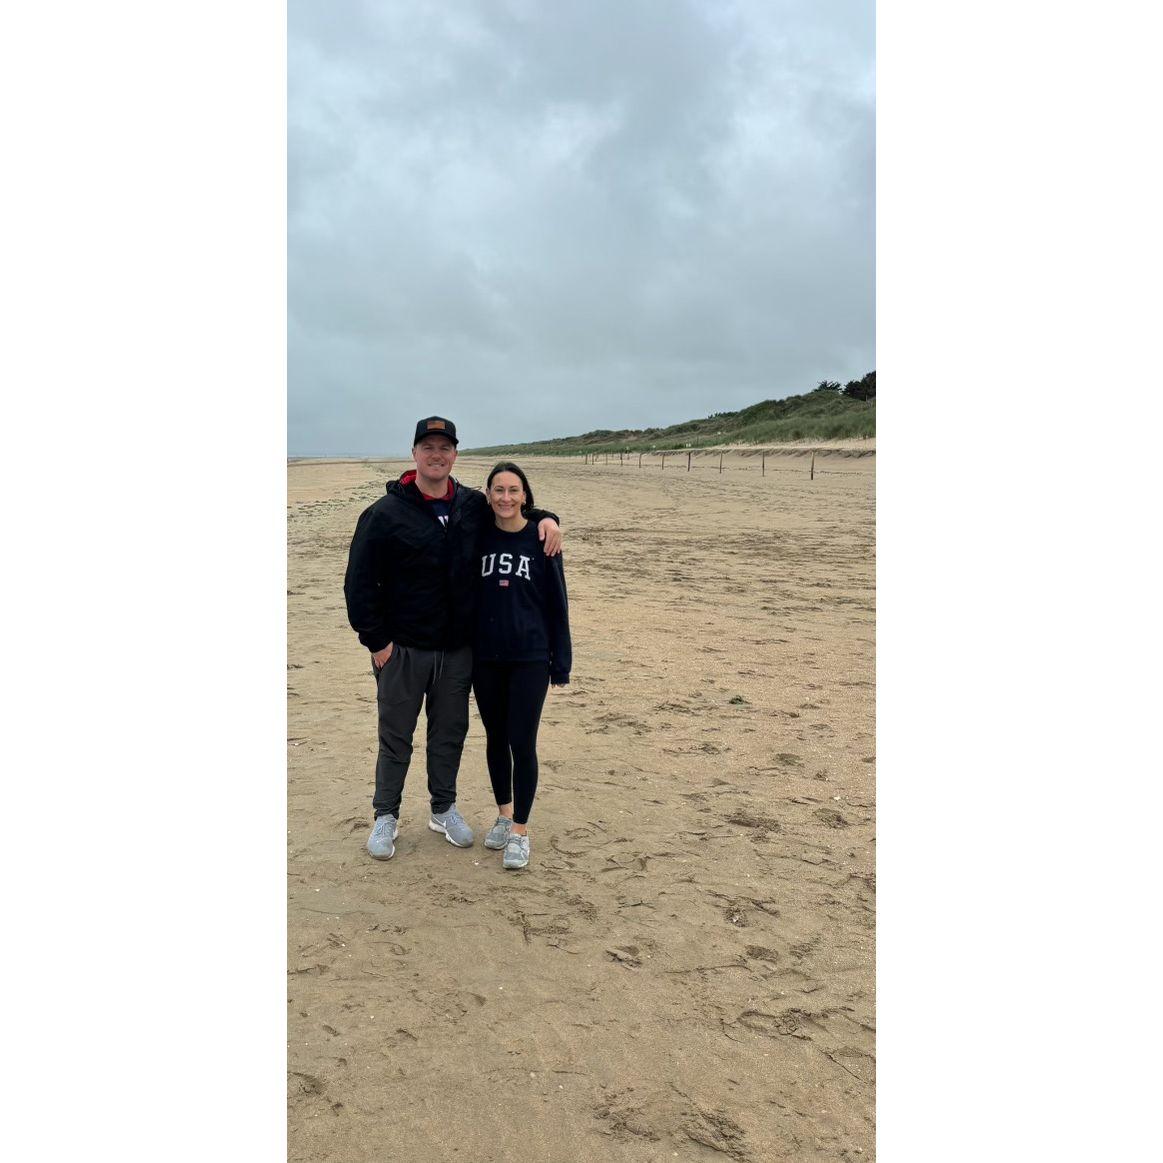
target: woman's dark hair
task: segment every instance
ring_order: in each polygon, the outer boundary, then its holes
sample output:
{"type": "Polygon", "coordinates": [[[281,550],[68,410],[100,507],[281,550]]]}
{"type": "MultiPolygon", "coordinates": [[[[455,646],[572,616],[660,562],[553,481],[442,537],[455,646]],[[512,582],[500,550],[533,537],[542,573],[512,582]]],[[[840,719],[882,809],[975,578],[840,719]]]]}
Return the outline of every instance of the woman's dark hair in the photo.
{"type": "Polygon", "coordinates": [[[524,491],[526,495],[526,499],[520,510],[523,516],[534,507],[534,499],[532,490],[527,478],[522,469],[512,462],[505,461],[496,464],[487,477],[486,491],[490,489],[496,474],[503,472],[514,473],[520,480],[524,491]]]}

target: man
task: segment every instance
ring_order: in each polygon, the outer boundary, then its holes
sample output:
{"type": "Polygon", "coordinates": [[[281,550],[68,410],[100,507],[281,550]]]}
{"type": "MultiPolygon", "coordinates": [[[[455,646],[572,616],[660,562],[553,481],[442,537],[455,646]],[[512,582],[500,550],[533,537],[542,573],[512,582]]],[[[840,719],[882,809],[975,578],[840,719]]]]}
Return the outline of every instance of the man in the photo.
{"type": "MultiPolygon", "coordinates": [[[[384,861],[393,857],[403,788],[413,748],[412,740],[422,703],[427,715],[427,767],[431,814],[428,826],[459,847],[472,846],[473,833],[456,808],[456,780],[467,727],[475,609],[475,549],[478,533],[492,515],[483,493],[459,484],[450,474],[457,457],[456,427],[450,420],[435,416],[418,421],[413,442],[414,468],[386,486],[386,494],[360,515],[350,548],[344,588],[350,625],[371,653],[377,693],[379,743],[373,804],[375,823],[366,845],[370,856],[384,861]]],[[[532,510],[547,557],[560,553],[561,532],[553,514],[532,510]]]]}

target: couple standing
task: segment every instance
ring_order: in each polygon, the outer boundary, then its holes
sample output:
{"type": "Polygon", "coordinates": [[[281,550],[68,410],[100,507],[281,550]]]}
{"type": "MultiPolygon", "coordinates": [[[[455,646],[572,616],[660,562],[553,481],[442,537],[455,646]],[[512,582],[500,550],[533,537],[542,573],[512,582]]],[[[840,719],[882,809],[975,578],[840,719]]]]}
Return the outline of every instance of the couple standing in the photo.
{"type": "Polygon", "coordinates": [[[431,812],[429,827],[459,847],[470,847],[475,835],[456,808],[456,780],[468,722],[468,693],[471,684],[487,734],[487,763],[499,811],[484,843],[489,848],[504,849],[504,868],[525,868],[531,855],[527,823],[537,784],[536,734],[548,685],[567,685],[572,662],[567,599],[560,554],[561,533],[555,515],[533,508],[532,490],[522,470],[506,461],[490,472],[485,494],[462,485],[449,475],[458,454],[455,424],[440,416],[418,422],[412,447],[415,467],[387,485],[386,494],[360,515],[351,545],[344,587],[349,621],[371,653],[377,692],[379,746],[373,804],[375,823],[366,845],[371,856],[385,861],[393,855],[403,788],[413,748],[412,740],[422,704],[427,716],[427,767],[431,812]]]}

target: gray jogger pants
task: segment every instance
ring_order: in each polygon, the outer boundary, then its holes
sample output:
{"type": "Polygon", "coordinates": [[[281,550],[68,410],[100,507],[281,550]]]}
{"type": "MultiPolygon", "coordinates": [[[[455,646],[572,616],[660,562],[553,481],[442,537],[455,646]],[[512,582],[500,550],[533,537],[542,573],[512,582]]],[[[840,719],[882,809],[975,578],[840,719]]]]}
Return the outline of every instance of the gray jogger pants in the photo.
{"type": "Polygon", "coordinates": [[[376,768],[373,807],[376,818],[388,812],[398,818],[403,789],[413,749],[413,739],[422,703],[426,708],[427,726],[426,752],[429,795],[433,812],[444,812],[456,801],[456,781],[468,723],[472,659],[471,646],[449,651],[422,650],[396,644],[385,666],[376,673],[379,747],[376,768]]]}

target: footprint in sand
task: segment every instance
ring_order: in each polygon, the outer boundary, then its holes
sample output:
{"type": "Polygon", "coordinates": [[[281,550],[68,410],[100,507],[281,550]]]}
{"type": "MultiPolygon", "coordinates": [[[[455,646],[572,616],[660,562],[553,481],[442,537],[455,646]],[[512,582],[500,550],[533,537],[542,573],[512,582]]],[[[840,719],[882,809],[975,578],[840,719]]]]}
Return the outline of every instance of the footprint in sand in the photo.
{"type": "Polygon", "coordinates": [[[769,948],[758,945],[747,945],[745,948],[746,955],[752,959],[775,963],[779,960],[779,956],[778,952],[769,948]]]}
{"type": "Polygon", "coordinates": [[[818,808],[813,813],[814,816],[829,827],[834,828],[842,828],[850,826],[848,822],[841,813],[833,809],[825,808],[818,808]]]}

